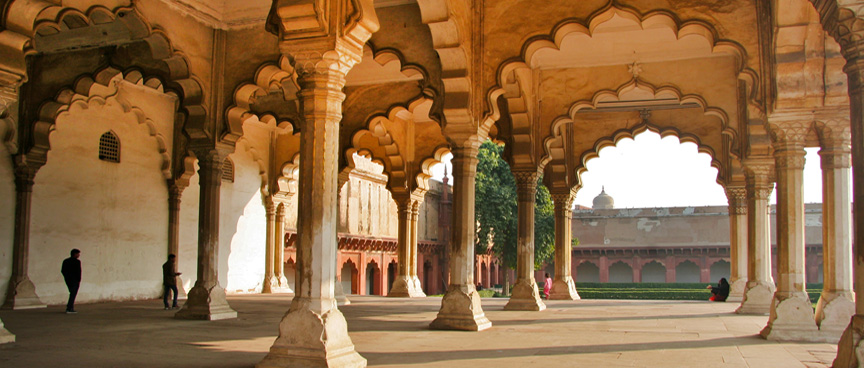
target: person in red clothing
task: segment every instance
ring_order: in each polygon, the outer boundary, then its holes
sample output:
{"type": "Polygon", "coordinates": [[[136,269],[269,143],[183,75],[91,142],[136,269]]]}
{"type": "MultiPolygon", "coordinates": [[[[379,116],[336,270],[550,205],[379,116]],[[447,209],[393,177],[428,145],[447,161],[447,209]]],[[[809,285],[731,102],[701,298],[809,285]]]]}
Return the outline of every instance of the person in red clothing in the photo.
{"type": "Polygon", "coordinates": [[[549,273],[545,273],[544,289],[543,292],[545,296],[546,299],[548,300],[550,293],[552,285],[552,280],[550,277],[549,273]]]}

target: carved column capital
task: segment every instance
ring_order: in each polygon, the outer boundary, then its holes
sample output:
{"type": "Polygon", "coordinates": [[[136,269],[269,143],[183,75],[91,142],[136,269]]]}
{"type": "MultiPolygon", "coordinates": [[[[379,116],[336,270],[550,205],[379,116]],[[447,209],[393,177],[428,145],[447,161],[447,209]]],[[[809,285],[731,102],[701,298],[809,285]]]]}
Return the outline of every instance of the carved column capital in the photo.
{"type": "Polygon", "coordinates": [[[279,202],[275,210],[275,215],[277,219],[277,221],[281,221],[285,217],[287,213],[286,204],[282,202],[279,202]]]}
{"type": "Polygon", "coordinates": [[[517,194],[519,201],[534,201],[536,193],[537,183],[540,176],[539,172],[535,171],[515,171],[513,174],[516,184],[517,194]]]}
{"type": "Polygon", "coordinates": [[[805,139],[811,128],[811,124],[809,122],[801,121],[794,121],[790,122],[772,122],[768,124],[769,130],[773,143],[777,147],[783,148],[786,146],[803,147],[805,139]]]}
{"type": "Polygon", "coordinates": [[[741,215],[747,215],[747,190],[745,186],[738,186],[736,187],[727,187],[726,192],[729,205],[729,210],[730,214],[741,215]]]}
{"type": "Polygon", "coordinates": [[[851,167],[851,128],[849,120],[834,120],[815,124],[819,136],[821,148],[819,152],[821,160],[821,166],[823,169],[846,168],[851,167]]]}

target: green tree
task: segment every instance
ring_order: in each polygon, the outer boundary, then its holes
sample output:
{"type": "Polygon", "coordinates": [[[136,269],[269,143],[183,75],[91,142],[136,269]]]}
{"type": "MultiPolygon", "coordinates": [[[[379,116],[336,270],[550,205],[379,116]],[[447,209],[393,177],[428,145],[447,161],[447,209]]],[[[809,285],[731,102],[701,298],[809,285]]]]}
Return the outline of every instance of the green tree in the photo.
{"type": "MultiPolygon", "coordinates": [[[[517,224],[518,218],[516,184],[509,166],[502,157],[503,147],[487,140],[481,145],[478,156],[479,160],[475,180],[475,220],[478,225],[476,249],[477,254],[486,253],[490,240],[492,243],[492,252],[511,269],[516,267],[517,253],[517,224]]],[[[554,253],[554,205],[547,189],[539,179],[535,205],[535,270],[554,253]]]]}

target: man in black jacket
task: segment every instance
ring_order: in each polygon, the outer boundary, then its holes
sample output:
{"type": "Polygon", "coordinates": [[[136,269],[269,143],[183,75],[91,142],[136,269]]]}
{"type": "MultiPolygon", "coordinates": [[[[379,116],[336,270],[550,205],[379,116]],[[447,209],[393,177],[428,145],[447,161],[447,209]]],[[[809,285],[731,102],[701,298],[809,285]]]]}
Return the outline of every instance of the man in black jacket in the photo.
{"type": "Polygon", "coordinates": [[[73,314],[77,313],[74,309],[74,304],[80,284],[82,272],[81,263],[79,259],[81,252],[77,249],[71,249],[71,256],[63,261],[61,271],[70,294],[66,309],[66,314],[73,314]]]}
{"type": "Polygon", "coordinates": [[[182,273],[176,272],[176,256],[173,254],[169,254],[168,259],[163,265],[163,298],[164,306],[166,310],[170,309],[168,302],[169,293],[173,291],[173,308],[178,308],[177,300],[178,296],[178,291],[176,283],[176,276],[178,276],[182,273]]]}

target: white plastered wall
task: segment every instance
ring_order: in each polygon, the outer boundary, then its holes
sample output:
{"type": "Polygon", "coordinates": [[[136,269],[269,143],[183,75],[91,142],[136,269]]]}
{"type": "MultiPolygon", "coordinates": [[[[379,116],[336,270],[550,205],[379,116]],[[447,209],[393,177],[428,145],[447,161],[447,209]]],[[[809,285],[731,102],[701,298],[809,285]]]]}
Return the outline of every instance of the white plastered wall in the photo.
{"type": "Polygon", "coordinates": [[[266,243],[266,212],[262,201],[261,188],[261,165],[259,161],[261,157],[268,157],[269,139],[261,129],[244,129],[244,138],[238,142],[234,153],[229,156],[234,165],[234,183],[223,181],[221,189],[220,220],[219,281],[228,293],[260,292],[263,284],[266,243]]]}
{"type": "Polygon", "coordinates": [[[170,144],[172,138],[175,98],[144,87],[121,82],[116,96],[75,102],[57,118],[47,162],[36,175],[32,201],[30,245],[30,275],[43,302],[54,304],[64,303],[68,295],[60,270],[61,263],[72,248],[80,248],[83,273],[78,302],[155,298],[161,294],[161,264],[165,261],[167,250],[167,189],[162,168],[165,160],[160,151],[156,135],[170,144]],[[107,131],[113,131],[121,142],[120,164],[98,159],[99,137],[107,131]]]}

